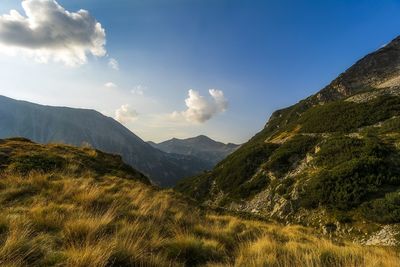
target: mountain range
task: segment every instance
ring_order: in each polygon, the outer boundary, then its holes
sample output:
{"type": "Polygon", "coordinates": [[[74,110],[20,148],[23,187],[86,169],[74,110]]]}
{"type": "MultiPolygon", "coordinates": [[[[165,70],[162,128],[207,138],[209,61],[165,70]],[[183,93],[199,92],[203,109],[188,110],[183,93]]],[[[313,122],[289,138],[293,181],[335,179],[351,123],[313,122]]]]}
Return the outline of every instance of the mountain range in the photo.
{"type": "Polygon", "coordinates": [[[182,155],[193,156],[208,162],[212,168],[219,162],[225,158],[240,146],[235,144],[230,143],[226,144],[212,140],[212,139],[204,135],[201,135],[196,137],[184,139],[180,139],[174,138],[160,143],[148,142],[152,146],[167,153],[179,154],[182,155]]]}
{"type": "Polygon", "coordinates": [[[290,107],[274,112],[262,131],[257,134],[216,166],[212,171],[184,180],[178,184],[177,189],[202,203],[230,210],[257,214],[266,217],[281,220],[286,223],[293,222],[320,227],[323,224],[331,224],[345,233],[354,233],[353,225],[361,221],[368,222],[374,225],[400,223],[400,36],[387,45],[364,57],[319,92],[290,107]]]}
{"type": "Polygon", "coordinates": [[[191,176],[213,167],[209,162],[195,156],[170,153],[166,153],[149,145],[121,124],[113,119],[93,110],[62,107],[45,106],[0,96],[0,138],[19,137],[24,137],[39,143],[61,143],[79,146],[89,146],[107,152],[121,155],[125,162],[149,176],[154,183],[163,186],[172,186],[183,177],[191,176]]]}

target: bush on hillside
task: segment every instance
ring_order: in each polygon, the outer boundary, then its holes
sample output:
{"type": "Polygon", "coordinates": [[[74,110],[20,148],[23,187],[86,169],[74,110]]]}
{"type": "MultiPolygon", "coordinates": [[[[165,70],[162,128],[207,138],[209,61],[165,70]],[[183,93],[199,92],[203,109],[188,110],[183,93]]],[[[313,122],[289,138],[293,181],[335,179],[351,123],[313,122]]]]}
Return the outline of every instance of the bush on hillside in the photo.
{"type": "Polygon", "coordinates": [[[11,163],[8,168],[12,171],[14,171],[22,174],[26,174],[32,171],[49,172],[57,169],[61,169],[64,164],[64,160],[62,157],[48,153],[42,152],[44,153],[35,153],[19,155],[13,157],[11,163]]]}
{"type": "Polygon", "coordinates": [[[308,152],[312,150],[318,141],[319,139],[311,136],[297,135],[295,137],[281,145],[278,149],[276,149],[269,159],[265,167],[266,168],[275,172],[277,176],[281,176],[285,174],[290,170],[295,167],[298,161],[304,158],[308,152]]]}
{"type": "Polygon", "coordinates": [[[317,165],[323,169],[317,174],[312,176],[305,188],[303,195],[303,205],[310,207],[315,207],[321,204],[334,208],[346,210],[356,207],[365,201],[367,201],[379,193],[383,186],[388,185],[395,186],[400,185],[400,180],[397,174],[399,173],[399,166],[392,158],[394,151],[389,147],[381,143],[375,138],[371,137],[364,140],[350,140],[346,137],[329,139],[325,144],[321,146],[321,150],[316,160],[317,165]]]}
{"type": "Polygon", "coordinates": [[[384,198],[373,200],[369,202],[365,203],[361,206],[361,210],[364,217],[372,221],[380,223],[400,223],[400,192],[387,193],[384,198]]]}
{"type": "Polygon", "coordinates": [[[271,180],[265,173],[261,172],[259,173],[258,173],[250,180],[241,185],[238,190],[238,193],[241,197],[246,198],[250,197],[256,194],[261,190],[265,188],[270,184],[271,180]]]}
{"type": "Polygon", "coordinates": [[[400,114],[400,97],[388,96],[383,96],[365,103],[356,103],[344,101],[338,101],[319,106],[314,107],[305,112],[296,123],[301,125],[301,131],[311,133],[338,132],[347,132],[358,129],[358,128],[374,124],[400,114]]]}
{"type": "MultiPolygon", "coordinates": [[[[224,188],[225,192],[230,192],[232,196],[239,197],[243,197],[240,192],[247,194],[247,193],[240,189],[240,186],[250,179],[256,172],[260,165],[267,161],[269,157],[278,146],[277,144],[263,143],[256,143],[243,146],[236,153],[232,154],[225,160],[220,163],[216,168],[214,172],[214,176],[219,188],[224,188]]],[[[253,191],[256,189],[253,184],[253,191]]]]}

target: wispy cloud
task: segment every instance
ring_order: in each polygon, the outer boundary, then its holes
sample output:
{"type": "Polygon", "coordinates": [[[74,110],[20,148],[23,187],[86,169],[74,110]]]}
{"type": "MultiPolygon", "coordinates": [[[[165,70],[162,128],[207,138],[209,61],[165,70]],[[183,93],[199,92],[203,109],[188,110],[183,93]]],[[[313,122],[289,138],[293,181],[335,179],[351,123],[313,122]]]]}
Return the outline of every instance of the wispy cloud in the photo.
{"type": "Polygon", "coordinates": [[[138,115],[137,111],[127,104],[126,104],[124,105],[123,105],[115,111],[115,119],[121,123],[126,124],[134,121],[137,119],[138,115]]]}
{"type": "Polygon", "coordinates": [[[104,84],[105,87],[110,88],[117,88],[118,87],[115,83],[111,82],[108,82],[104,84]]]}
{"type": "Polygon", "coordinates": [[[185,101],[187,108],[185,111],[178,112],[176,111],[171,114],[172,119],[179,119],[182,117],[187,121],[193,123],[203,123],[210,119],[217,114],[225,111],[228,107],[228,103],[224,96],[223,91],[215,89],[210,89],[209,92],[211,99],[206,98],[201,96],[199,92],[192,89],[188,90],[188,97],[185,101]]]}
{"type": "Polygon", "coordinates": [[[108,62],[108,66],[113,69],[118,71],[119,69],[119,62],[114,58],[110,58],[108,62]]]}
{"type": "Polygon", "coordinates": [[[80,10],[76,12],[70,12],[66,10],[54,0],[24,0],[21,4],[26,16],[22,15],[17,11],[12,9],[8,14],[0,16],[0,51],[12,54],[22,54],[32,57],[39,62],[45,63],[49,61],[61,62],[69,66],[75,66],[87,63],[88,55],[99,57],[106,56],[106,51],[105,47],[106,39],[105,31],[100,23],[85,10],[80,10]]]}
{"type": "Polygon", "coordinates": [[[147,90],[147,87],[142,85],[139,85],[135,86],[135,88],[131,90],[131,93],[135,95],[142,96],[144,95],[146,90],[147,90]]]}

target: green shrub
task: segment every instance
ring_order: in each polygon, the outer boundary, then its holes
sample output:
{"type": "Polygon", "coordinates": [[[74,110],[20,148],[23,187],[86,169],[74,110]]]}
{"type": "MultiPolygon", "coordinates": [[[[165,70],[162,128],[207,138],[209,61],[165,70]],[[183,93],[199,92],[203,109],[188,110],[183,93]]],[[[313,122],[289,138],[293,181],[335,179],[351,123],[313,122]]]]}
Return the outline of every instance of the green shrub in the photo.
{"type": "Polygon", "coordinates": [[[184,263],[186,267],[187,266],[198,266],[210,261],[221,261],[224,256],[223,252],[212,242],[206,241],[189,236],[183,237],[167,242],[165,246],[165,250],[167,255],[170,259],[177,260],[184,263]]]}
{"type": "Polygon", "coordinates": [[[218,165],[216,169],[217,182],[220,188],[236,188],[238,187],[253,176],[260,165],[268,160],[269,157],[278,146],[274,144],[265,143],[255,144],[250,144],[246,146],[241,147],[239,153],[235,153],[231,155],[225,160],[218,165]]]}
{"type": "Polygon", "coordinates": [[[64,160],[62,157],[48,153],[42,152],[44,153],[36,153],[20,155],[13,157],[10,165],[8,168],[13,171],[23,174],[27,174],[31,171],[35,171],[48,172],[62,168],[64,165],[64,160]]]}
{"type": "Polygon", "coordinates": [[[393,118],[393,119],[386,121],[379,130],[380,133],[394,132],[398,132],[400,128],[400,118],[393,118]]]}
{"type": "Polygon", "coordinates": [[[255,176],[255,177],[241,185],[238,190],[238,195],[239,193],[240,197],[247,198],[256,194],[260,192],[260,191],[268,186],[271,180],[270,179],[265,173],[261,172],[255,176]]]}
{"type": "Polygon", "coordinates": [[[333,132],[348,132],[364,126],[372,125],[379,122],[400,114],[400,97],[388,96],[383,96],[365,103],[357,103],[342,101],[338,101],[311,108],[302,114],[300,118],[296,123],[301,125],[301,131],[304,132],[316,133],[333,132]]]}
{"type": "Polygon", "coordinates": [[[275,192],[281,196],[282,196],[286,197],[290,192],[292,188],[292,186],[295,182],[295,178],[291,177],[288,177],[284,179],[280,181],[279,180],[279,185],[275,187],[275,192]]]}
{"type": "Polygon", "coordinates": [[[285,174],[296,165],[297,162],[305,157],[308,152],[315,146],[319,139],[314,137],[309,136],[297,135],[290,140],[286,142],[273,152],[267,163],[265,167],[272,170],[279,176],[281,176],[285,174]]]}
{"type": "Polygon", "coordinates": [[[372,221],[380,223],[400,223],[400,192],[387,193],[384,198],[376,199],[369,202],[365,203],[361,206],[361,210],[364,217],[372,221]]]}
{"type": "Polygon", "coordinates": [[[212,184],[213,176],[210,172],[205,172],[205,173],[192,177],[190,177],[183,179],[176,185],[175,189],[199,201],[202,201],[207,200],[210,194],[210,189],[212,184]]]}
{"type": "Polygon", "coordinates": [[[322,146],[316,161],[317,165],[323,169],[317,174],[312,176],[305,188],[303,195],[303,205],[307,207],[315,207],[321,204],[334,208],[346,210],[356,207],[365,201],[369,200],[379,193],[385,185],[400,185],[398,160],[393,160],[394,157],[398,157],[394,149],[383,144],[377,139],[373,137],[369,137],[364,140],[352,140],[346,137],[334,138],[329,140],[322,146]]]}

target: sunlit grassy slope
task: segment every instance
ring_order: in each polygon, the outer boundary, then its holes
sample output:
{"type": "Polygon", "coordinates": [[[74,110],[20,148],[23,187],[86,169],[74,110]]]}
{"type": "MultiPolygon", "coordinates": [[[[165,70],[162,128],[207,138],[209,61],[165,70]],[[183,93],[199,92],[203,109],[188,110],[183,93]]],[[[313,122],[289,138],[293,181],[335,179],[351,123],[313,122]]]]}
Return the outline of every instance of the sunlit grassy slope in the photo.
{"type": "Polygon", "coordinates": [[[88,148],[79,148],[57,145],[40,146],[22,139],[0,141],[0,167],[2,171],[0,178],[0,266],[226,266],[397,266],[400,261],[398,251],[374,247],[365,247],[345,242],[334,243],[314,234],[311,229],[298,226],[285,226],[210,212],[196,208],[172,191],[162,191],[150,185],[145,177],[122,163],[117,156],[108,155],[88,148]]]}

